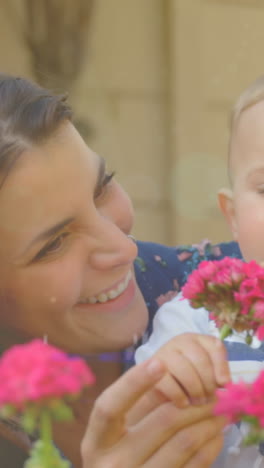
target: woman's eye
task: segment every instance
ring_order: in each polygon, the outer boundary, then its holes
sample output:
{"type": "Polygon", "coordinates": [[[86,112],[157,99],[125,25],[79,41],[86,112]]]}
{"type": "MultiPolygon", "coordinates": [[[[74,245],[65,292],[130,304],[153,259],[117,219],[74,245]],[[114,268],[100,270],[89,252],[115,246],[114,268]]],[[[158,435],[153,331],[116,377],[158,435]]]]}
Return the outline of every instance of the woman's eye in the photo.
{"type": "Polygon", "coordinates": [[[262,195],[264,194],[264,189],[258,189],[257,192],[257,194],[262,195]]]}
{"type": "Polygon", "coordinates": [[[110,183],[115,175],[115,172],[113,171],[110,173],[105,173],[103,178],[99,185],[98,186],[95,192],[94,198],[97,199],[104,194],[104,191],[110,183]]]}
{"type": "Polygon", "coordinates": [[[34,261],[38,260],[50,254],[57,252],[63,245],[65,238],[68,237],[69,233],[68,232],[64,232],[66,233],[63,233],[58,236],[39,251],[39,253],[34,257],[34,261]]]}

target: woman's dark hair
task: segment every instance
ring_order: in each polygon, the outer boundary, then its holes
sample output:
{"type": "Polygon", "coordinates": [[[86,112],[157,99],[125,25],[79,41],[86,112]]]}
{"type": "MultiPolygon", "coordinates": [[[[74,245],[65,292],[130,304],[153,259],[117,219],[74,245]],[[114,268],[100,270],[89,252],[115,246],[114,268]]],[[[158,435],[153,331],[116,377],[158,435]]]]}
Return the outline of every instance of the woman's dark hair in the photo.
{"type": "Polygon", "coordinates": [[[18,158],[24,150],[28,149],[34,144],[40,143],[54,134],[62,122],[66,120],[71,120],[72,116],[72,111],[66,101],[66,95],[57,95],[24,78],[11,76],[0,73],[0,170],[1,178],[0,187],[18,158]]]}

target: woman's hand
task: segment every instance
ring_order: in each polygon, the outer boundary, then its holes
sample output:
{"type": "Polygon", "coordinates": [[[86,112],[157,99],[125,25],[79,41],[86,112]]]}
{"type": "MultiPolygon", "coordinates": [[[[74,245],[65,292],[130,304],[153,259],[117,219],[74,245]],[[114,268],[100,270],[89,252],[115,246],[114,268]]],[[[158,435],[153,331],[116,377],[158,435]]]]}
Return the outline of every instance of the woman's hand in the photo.
{"type": "Polygon", "coordinates": [[[216,388],[225,385],[230,379],[230,373],[225,348],[221,340],[212,336],[198,334],[196,333],[184,333],[173,338],[160,348],[155,354],[158,359],[164,362],[169,372],[164,377],[155,387],[168,399],[175,402],[178,407],[185,407],[190,404],[201,405],[206,403],[212,400],[216,388]]]}
{"type": "Polygon", "coordinates": [[[164,465],[168,468],[208,468],[216,457],[221,448],[224,423],[223,418],[212,416],[212,403],[201,407],[191,406],[185,409],[178,409],[174,403],[157,397],[156,403],[152,400],[152,410],[149,406],[148,411],[141,411],[144,406],[141,401],[148,401],[147,394],[155,394],[154,388],[158,381],[164,377],[166,370],[162,363],[155,359],[143,363],[131,369],[100,395],[94,406],[82,444],[81,450],[84,468],[159,468],[164,465]]]}

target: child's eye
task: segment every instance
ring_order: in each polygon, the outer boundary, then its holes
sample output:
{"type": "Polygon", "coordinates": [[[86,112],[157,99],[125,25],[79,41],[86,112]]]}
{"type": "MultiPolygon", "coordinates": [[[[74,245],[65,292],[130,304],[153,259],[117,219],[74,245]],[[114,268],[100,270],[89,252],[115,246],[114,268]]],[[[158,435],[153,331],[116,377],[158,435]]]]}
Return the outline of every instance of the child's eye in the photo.
{"type": "Polygon", "coordinates": [[[104,193],[104,190],[112,180],[115,175],[115,171],[110,172],[112,173],[105,173],[103,178],[101,182],[97,188],[94,195],[94,198],[97,199],[104,193]]]}
{"type": "Polygon", "coordinates": [[[69,232],[64,232],[66,233],[62,233],[59,235],[53,240],[47,244],[42,248],[34,258],[34,261],[38,260],[42,258],[51,254],[55,253],[60,250],[63,245],[65,238],[69,236],[69,232]]]}

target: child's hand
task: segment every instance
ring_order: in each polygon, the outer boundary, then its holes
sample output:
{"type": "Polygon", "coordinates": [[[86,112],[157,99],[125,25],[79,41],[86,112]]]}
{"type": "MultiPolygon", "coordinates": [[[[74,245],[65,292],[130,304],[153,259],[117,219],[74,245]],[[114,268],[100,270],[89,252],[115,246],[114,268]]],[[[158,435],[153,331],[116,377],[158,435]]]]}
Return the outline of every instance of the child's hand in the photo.
{"type": "Polygon", "coordinates": [[[165,363],[169,371],[157,385],[156,388],[164,396],[168,399],[174,401],[178,407],[183,407],[190,404],[201,405],[211,400],[214,395],[215,389],[224,385],[230,380],[230,373],[224,345],[220,340],[214,337],[210,336],[193,333],[186,333],[175,337],[168,342],[156,352],[155,356],[165,363]]]}

